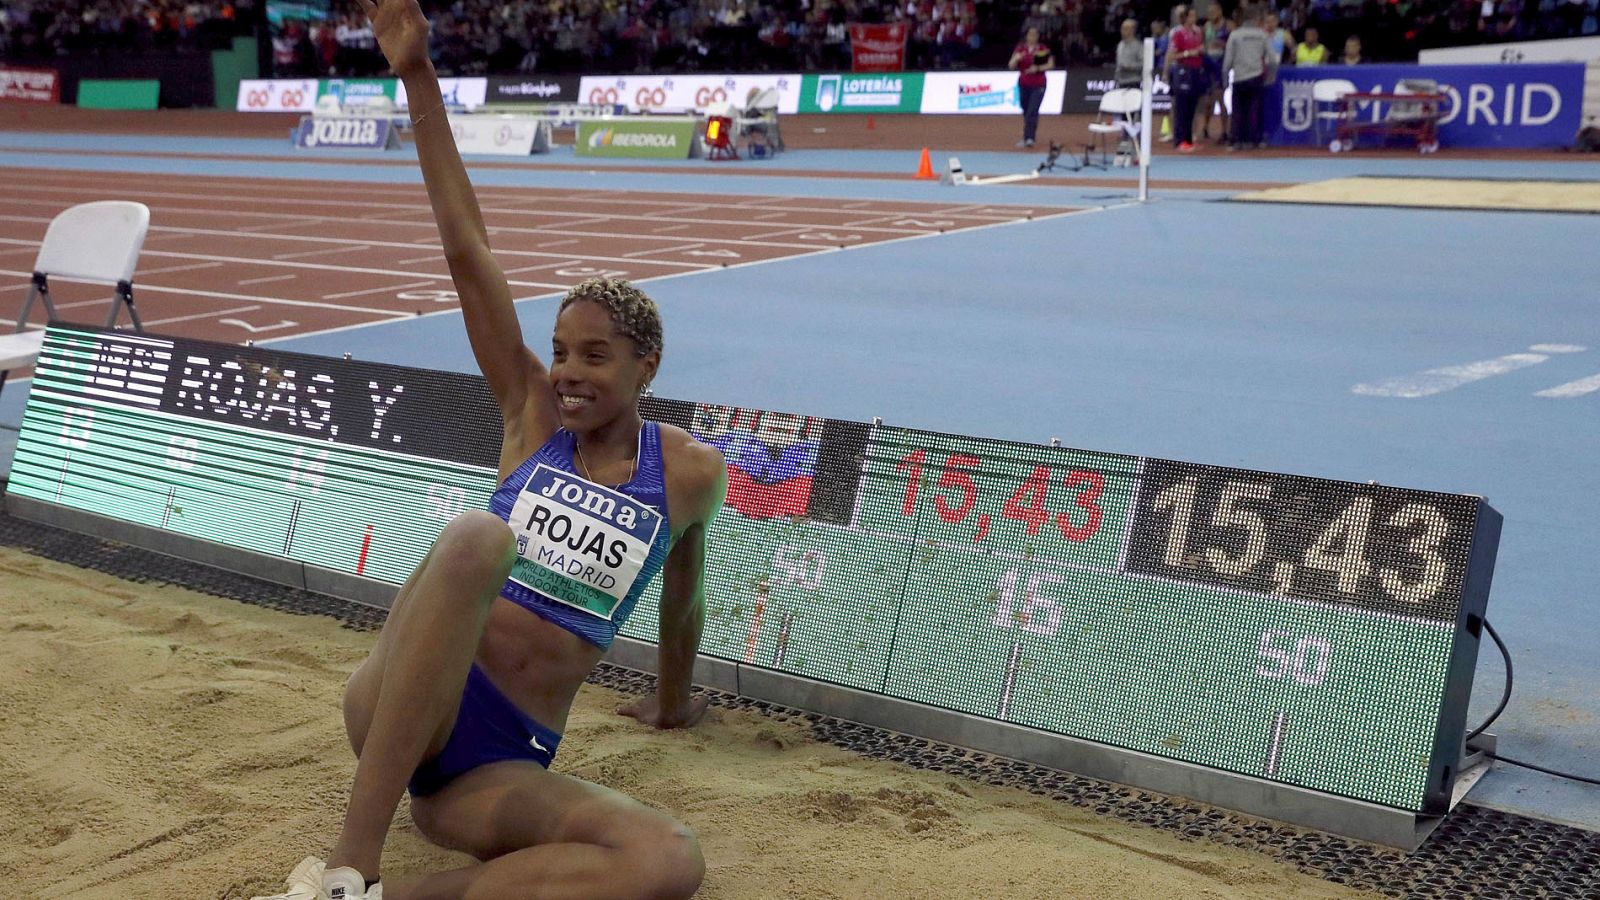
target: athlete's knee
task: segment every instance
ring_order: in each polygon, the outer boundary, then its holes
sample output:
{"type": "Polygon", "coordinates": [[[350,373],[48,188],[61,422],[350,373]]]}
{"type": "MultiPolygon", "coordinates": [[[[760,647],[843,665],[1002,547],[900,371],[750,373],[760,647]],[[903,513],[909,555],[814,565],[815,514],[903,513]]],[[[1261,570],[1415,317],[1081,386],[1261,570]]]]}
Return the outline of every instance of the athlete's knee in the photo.
{"type": "Polygon", "coordinates": [[[504,580],[515,557],[515,544],[511,531],[504,521],[486,511],[474,510],[458,515],[448,523],[436,540],[429,564],[439,569],[439,573],[454,585],[497,588],[504,580]]]}
{"type": "Polygon", "coordinates": [[[641,896],[650,900],[679,900],[690,897],[699,889],[705,875],[705,862],[698,842],[692,831],[680,823],[670,822],[655,826],[638,836],[638,840],[628,848],[629,861],[641,887],[641,896]]]}

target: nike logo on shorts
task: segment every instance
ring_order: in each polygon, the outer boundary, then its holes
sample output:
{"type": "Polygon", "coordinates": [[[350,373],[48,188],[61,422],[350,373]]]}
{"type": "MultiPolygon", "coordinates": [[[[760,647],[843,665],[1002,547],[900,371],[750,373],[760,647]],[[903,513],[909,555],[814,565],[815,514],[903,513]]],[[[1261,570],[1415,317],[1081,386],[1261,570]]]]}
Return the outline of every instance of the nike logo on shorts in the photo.
{"type": "Polygon", "coordinates": [[[530,745],[541,752],[548,753],[552,752],[550,749],[541,744],[537,736],[535,736],[530,739],[530,745]]]}

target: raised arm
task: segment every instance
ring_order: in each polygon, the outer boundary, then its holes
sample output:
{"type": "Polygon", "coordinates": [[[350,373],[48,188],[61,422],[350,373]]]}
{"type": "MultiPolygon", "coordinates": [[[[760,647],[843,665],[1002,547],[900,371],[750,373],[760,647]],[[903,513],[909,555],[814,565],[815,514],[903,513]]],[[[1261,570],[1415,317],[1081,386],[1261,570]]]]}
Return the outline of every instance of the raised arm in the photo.
{"type": "Polygon", "coordinates": [[[524,343],[505,276],[491,252],[480,208],[454,141],[437,77],[427,53],[429,25],[416,0],[360,0],[392,70],[404,83],[414,124],[413,137],[445,256],[462,307],[467,333],[478,364],[503,412],[508,440],[514,434],[541,441],[558,427],[558,409],[543,363],[524,343]]]}

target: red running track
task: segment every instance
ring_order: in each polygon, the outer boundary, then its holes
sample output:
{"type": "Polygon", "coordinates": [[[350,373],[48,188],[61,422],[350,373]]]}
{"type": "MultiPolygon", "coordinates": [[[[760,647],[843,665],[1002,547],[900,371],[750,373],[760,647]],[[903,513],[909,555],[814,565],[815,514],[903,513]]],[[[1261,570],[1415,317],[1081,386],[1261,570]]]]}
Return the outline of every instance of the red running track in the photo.
{"type": "MultiPolygon", "coordinates": [[[[136,200],[151,207],[151,224],[135,277],[135,299],[146,329],[166,334],[227,342],[278,339],[456,309],[457,304],[423,187],[410,184],[366,184],[215,177],[183,177],[13,169],[0,205],[0,326],[14,328],[39,244],[50,219],[71,204],[108,199],[136,200]]],[[[597,274],[643,280],[827,252],[1071,212],[1068,208],[778,197],[486,187],[478,192],[495,252],[518,299],[558,292],[597,274]]],[[[100,323],[110,310],[108,287],[52,282],[59,315],[66,320],[100,323]]],[[[43,310],[35,310],[29,319],[42,323],[43,310]]]]}

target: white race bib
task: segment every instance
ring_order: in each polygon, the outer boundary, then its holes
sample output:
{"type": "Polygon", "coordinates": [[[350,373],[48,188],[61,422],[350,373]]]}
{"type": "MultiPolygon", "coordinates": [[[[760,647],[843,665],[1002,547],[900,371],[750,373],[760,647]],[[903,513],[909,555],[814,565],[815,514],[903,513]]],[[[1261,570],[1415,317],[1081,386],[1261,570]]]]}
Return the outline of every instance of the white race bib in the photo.
{"type": "Polygon", "coordinates": [[[542,464],[538,465],[518,495],[508,521],[517,539],[518,557],[509,577],[518,584],[609,621],[632,589],[650,553],[663,517],[657,510],[617,491],[542,464]]]}

